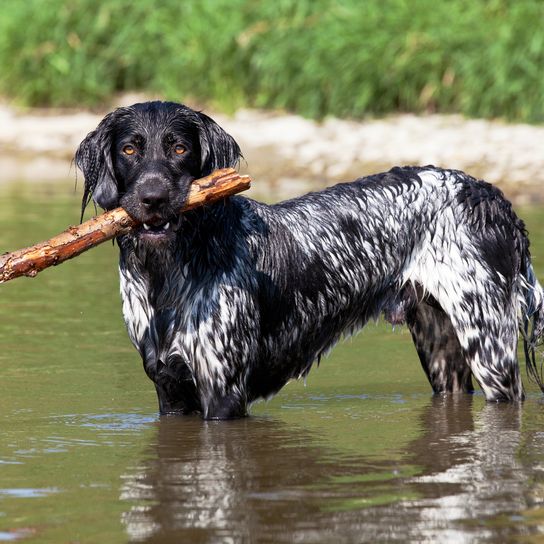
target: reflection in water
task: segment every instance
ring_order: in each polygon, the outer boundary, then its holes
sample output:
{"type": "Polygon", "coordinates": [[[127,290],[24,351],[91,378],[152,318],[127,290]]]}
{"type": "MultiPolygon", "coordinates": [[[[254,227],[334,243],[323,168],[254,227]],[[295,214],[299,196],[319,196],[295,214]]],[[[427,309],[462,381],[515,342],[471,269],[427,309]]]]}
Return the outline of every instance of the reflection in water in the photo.
{"type": "Polygon", "coordinates": [[[486,518],[491,518],[499,514],[519,512],[526,507],[525,495],[527,483],[527,476],[516,453],[520,445],[522,404],[486,404],[473,415],[472,396],[464,396],[460,398],[436,397],[423,415],[423,427],[428,431],[411,445],[410,450],[423,466],[423,474],[413,479],[423,498],[404,506],[417,513],[412,522],[411,532],[414,539],[418,537],[427,541],[456,542],[471,541],[476,535],[480,539],[495,539],[506,536],[500,527],[486,524],[486,518]]]}
{"type": "Polygon", "coordinates": [[[308,530],[312,530],[312,519],[320,510],[318,502],[311,499],[316,493],[307,485],[323,482],[332,469],[318,463],[323,451],[307,445],[312,443],[311,436],[275,421],[248,419],[226,422],[203,422],[199,419],[167,417],[160,420],[154,454],[143,466],[143,470],[127,478],[123,486],[121,498],[145,502],[132,508],[123,519],[129,533],[134,540],[146,539],[159,542],[178,542],[182,534],[183,541],[194,542],[223,538],[236,542],[270,538],[286,529],[291,536],[299,523],[308,520],[308,530]]]}
{"type": "Polygon", "coordinates": [[[255,418],[229,422],[204,422],[195,418],[162,418],[157,424],[156,440],[139,468],[125,478],[120,497],[134,504],[121,518],[132,542],[311,542],[367,542],[386,541],[409,542],[496,542],[537,531],[537,527],[515,522],[515,517],[528,508],[528,483],[534,476],[519,455],[522,406],[511,404],[487,404],[474,409],[472,397],[467,395],[456,399],[436,397],[430,401],[420,416],[423,433],[403,451],[404,466],[391,461],[350,457],[322,449],[313,435],[286,423],[255,418]],[[500,523],[501,516],[510,518],[510,523],[500,523]]]}

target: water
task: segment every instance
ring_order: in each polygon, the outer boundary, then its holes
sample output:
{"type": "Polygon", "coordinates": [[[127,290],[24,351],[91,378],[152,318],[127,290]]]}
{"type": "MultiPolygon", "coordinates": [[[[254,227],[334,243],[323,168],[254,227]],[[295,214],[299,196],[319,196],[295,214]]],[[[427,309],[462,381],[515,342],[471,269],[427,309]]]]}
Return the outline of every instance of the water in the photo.
{"type": "MultiPolygon", "coordinates": [[[[307,383],[293,382],[271,401],[254,406],[251,419],[227,422],[204,422],[196,417],[158,417],[154,392],[125,333],[121,315],[116,264],[117,250],[109,243],[32,279],[20,278],[0,287],[0,542],[86,543],[107,542],[207,543],[270,542],[539,542],[544,535],[544,404],[533,385],[523,406],[486,404],[480,393],[456,399],[432,397],[406,329],[370,324],[358,337],[343,343],[309,375],[307,383]]],[[[0,249],[16,249],[53,235],[78,219],[78,201],[66,185],[33,185],[4,186],[0,193],[0,249]]],[[[521,211],[531,232],[537,272],[544,279],[544,207],[521,211]]]]}

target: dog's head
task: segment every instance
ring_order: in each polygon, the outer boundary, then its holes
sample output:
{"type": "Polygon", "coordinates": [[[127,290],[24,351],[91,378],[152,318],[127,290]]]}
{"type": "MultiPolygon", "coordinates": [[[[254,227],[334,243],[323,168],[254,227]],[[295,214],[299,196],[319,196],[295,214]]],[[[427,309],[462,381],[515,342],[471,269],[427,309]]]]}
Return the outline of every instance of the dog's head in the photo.
{"type": "Polygon", "coordinates": [[[122,206],[133,218],[143,224],[137,235],[149,242],[163,241],[173,238],[180,224],[180,211],[187,197],[191,182],[195,179],[207,175],[217,168],[236,167],[241,156],[240,150],[234,139],[209,117],[180,104],[165,102],[148,102],[118,109],[108,114],[92,132],[81,143],[75,155],[76,164],[84,174],[85,184],[82,205],[82,213],[91,199],[99,206],[107,210],[122,206]]]}

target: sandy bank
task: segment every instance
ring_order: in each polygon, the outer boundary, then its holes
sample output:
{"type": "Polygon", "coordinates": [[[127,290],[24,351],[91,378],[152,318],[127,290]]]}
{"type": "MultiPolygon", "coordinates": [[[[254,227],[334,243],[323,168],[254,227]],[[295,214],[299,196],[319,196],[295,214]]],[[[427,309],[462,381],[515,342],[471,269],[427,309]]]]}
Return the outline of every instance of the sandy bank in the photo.
{"type": "MultiPolygon", "coordinates": [[[[320,123],[292,115],[246,110],[241,110],[231,117],[211,114],[239,143],[246,159],[242,169],[250,172],[256,181],[254,191],[271,198],[283,198],[315,188],[404,164],[431,164],[463,170],[501,186],[508,195],[519,203],[544,200],[544,127],[479,120],[468,120],[456,115],[436,115],[426,116],[402,115],[362,122],[329,119],[320,123]]],[[[74,177],[71,161],[74,152],[82,138],[97,125],[103,116],[86,112],[65,113],[42,111],[22,112],[0,105],[0,182],[23,180],[59,180],[74,177]]]]}

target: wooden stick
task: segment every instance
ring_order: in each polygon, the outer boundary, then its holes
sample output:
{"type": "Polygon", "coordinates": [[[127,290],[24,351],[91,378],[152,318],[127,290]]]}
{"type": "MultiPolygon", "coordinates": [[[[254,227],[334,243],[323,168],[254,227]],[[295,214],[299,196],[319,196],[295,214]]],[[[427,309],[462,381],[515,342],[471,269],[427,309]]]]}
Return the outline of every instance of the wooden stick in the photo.
{"type": "MultiPolygon", "coordinates": [[[[44,242],[0,256],[0,284],[20,276],[34,277],[45,268],[59,264],[82,253],[95,246],[120,235],[128,233],[132,229],[140,224],[135,220],[122,208],[116,208],[76,226],[71,226],[60,234],[44,242]]],[[[181,212],[187,211],[202,205],[216,201],[249,188],[251,181],[250,176],[241,176],[232,168],[218,170],[203,178],[193,181],[187,201],[181,212]]]]}

